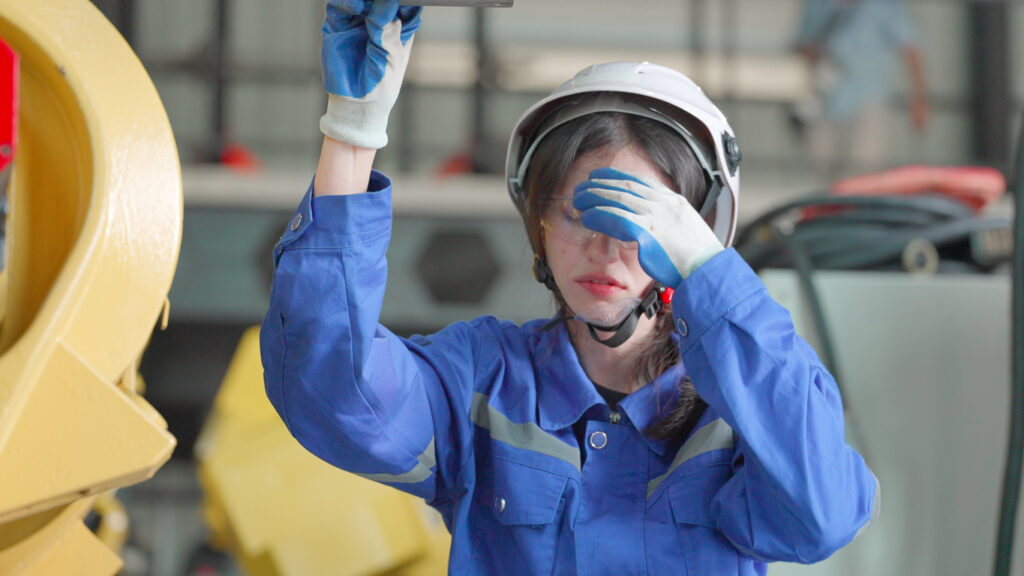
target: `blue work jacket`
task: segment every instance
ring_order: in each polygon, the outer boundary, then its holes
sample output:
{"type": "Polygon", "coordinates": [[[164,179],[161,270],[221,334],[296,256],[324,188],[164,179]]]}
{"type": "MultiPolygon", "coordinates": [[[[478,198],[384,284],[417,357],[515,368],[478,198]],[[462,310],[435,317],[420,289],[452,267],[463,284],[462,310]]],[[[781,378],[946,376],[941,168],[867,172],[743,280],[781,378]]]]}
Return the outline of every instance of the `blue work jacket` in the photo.
{"type": "Polygon", "coordinates": [[[843,410],[836,384],[808,345],[796,335],[787,312],[770,298],[758,277],[731,248],[709,260],[677,288],[672,306],[683,363],[610,408],[584,373],[563,325],[547,329],[545,320],[517,324],[488,317],[451,325],[432,335],[401,339],[378,323],[387,273],[385,256],[392,222],[390,180],[374,171],[369,194],[315,198],[308,192],[274,252],[276,269],[271,301],[260,335],[267,395],[294,436],[309,450],[331,464],[419,496],[440,511],[452,535],[451,574],[764,575],[768,561],[816,562],[845,545],[868,523],[876,506],[877,483],[861,457],[845,442],[843,410]],[[675,384],[685,372],[708,406],[689,437],[667,440],[646,436],[643,431],[666,415],[679,398],[675,384]]]}

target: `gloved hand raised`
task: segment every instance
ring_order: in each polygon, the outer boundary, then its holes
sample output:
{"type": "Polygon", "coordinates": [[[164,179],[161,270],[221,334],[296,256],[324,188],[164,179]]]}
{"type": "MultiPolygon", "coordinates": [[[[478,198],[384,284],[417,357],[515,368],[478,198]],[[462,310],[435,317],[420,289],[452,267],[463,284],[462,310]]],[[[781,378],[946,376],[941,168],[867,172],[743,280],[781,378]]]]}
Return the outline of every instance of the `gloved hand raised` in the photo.
{"type": "Polygon", "coordinates": [[[331,138],[365,148],[379,149],[387,144],[387,119],[399,93],[412,45],[413,35],[420,25],[421,7],[399,7],[399,0],[327,0],[321,57],[324,86],[329,95],[327,111],[320,121],[321,132],[331,138]]]}
{"type": "Polygon", "coordinates": [[[589,173],[589,178],[574,188],[574,207],[581,212],[582,223],[588,228],[623,241],[638,241],[638,255],[641,266],[649,276],[669,288],[676,288],[698,267],[725,248],[711,229],[684,197],[658,183],[651,185],[633,176],[611,168],[599,168],[589,173]]]}

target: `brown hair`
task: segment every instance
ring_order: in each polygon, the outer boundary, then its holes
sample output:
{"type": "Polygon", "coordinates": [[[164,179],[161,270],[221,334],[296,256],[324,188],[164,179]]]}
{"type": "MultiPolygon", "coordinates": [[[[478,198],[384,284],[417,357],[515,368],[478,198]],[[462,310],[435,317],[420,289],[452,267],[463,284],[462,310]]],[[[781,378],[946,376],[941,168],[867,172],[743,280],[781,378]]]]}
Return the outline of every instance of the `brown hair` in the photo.
{"type": "MultiPolygon", "coordinates": [[[[555,129],[539,143],[525,178],[526,207],[529,217],[525,218],[527,235],[535,253],[540,259],[546,259],[540,216],[549,200],[561,186],[573,163],[584,154],[610,146],[618,148],[634,146],[643,151],[651,161],[692,205],[701,206],[707,194],[708,183],[693,152],[683,138],[663,123],[640,116],[616,112],[599,112],[577,118],[555,129]]],[[[679,362],[679,351],[672,339],[673,322],[670,307],[663,307],[658,315],[653,338],[633,369],[637,381],[649,382],[679,362]]],[[[706,406],[697,394],[688,378],[683,378],[675,384],[680,390],[679,402],[668,414],[647,430],[650,435],[667,438],[687,436],[706,406]]],[[[559,298],[557,303],[561,312],[568,312],[568,306],[559,298]]]]}

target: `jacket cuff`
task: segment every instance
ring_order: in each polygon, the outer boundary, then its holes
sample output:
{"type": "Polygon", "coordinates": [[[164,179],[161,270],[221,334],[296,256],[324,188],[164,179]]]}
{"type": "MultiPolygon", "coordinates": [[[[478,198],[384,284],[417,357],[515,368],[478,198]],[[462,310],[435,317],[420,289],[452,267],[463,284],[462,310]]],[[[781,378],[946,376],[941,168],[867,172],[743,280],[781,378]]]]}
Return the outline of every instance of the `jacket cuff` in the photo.
{"type": "Polygon", "coordinates": [[[313,183],[311,183],[290,220],[285,231],[274,250],[275,265],[285,250],[293,249],[340,248],[364,242],[390,232],[392,213],[392,190],[390,178],[375,170],[371,172],[367,193],[313,197],[313,183]]]}
{"type": "Polygon", "coordinates": [[[696,270],[676,288],[672,301],[675,331],[679,334],[681,351],[684,352],[698,341],[704,333],[734,307],[754,294],[765,289],[759,277],[733,248],[729,248],[714,256],[696,270]]]}

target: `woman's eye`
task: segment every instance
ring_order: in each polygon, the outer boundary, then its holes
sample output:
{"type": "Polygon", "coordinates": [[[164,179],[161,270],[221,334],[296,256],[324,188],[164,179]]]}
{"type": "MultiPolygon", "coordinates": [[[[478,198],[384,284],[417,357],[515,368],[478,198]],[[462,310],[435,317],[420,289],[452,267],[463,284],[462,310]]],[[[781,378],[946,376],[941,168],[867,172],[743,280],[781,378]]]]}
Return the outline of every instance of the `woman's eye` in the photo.
{"type": "Polygon", "coordinates": [[[562,207],[561,213],[564,220],[569,223],[574,223],[580,220],[580,215],[579,211],[572,207],[571,203],[565,203],[562,207]]]}

